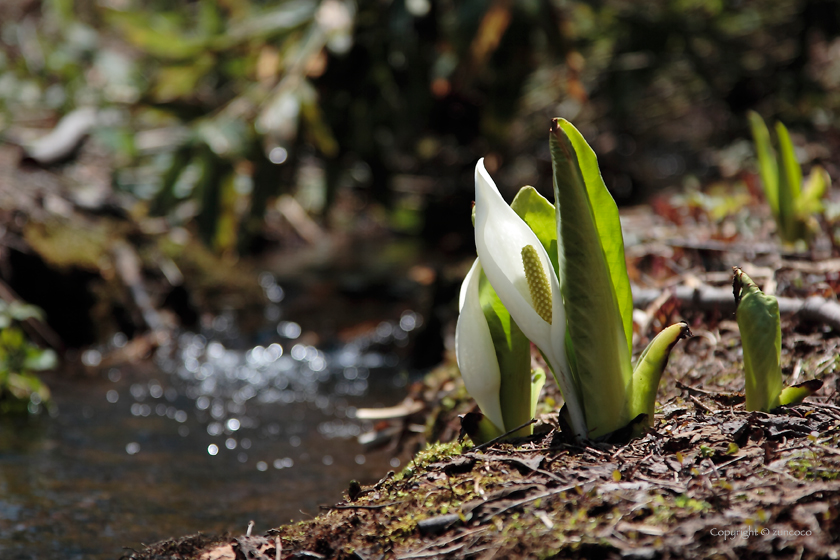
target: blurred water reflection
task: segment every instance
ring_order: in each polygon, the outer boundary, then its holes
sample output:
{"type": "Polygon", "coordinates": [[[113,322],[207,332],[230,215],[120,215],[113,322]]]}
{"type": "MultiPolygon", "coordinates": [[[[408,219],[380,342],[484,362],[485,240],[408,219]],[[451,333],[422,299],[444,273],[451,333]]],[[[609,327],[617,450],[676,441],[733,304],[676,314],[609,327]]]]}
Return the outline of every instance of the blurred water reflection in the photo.
{"type": "MultiPolygon", "coordinates": [[[[392,403],[394,388],[405,384],[405,377],[399,374],[401,350],[424,319],[412,310],[402,311],[340,344],[313,344],[317,339],[290,318],[283,318],[285,292],[267,272],[259,280],[270,302],[256,344],[247,346],[233,311],[208,319],[200,332],[183,332],[156,350],[153,361],[142,366],[108,368],[98,381],[51,379],[58,410],[54,419],[0,426],[0,558],[118,558],[121,547],[197,531],[243,531],[250,519],[257,521],[257,531],[318,512],[318,505],[336,501],[351,478],[372,482],[400,462],[386,453],[364,454],[355,437],[371,427],[353,419],[356,407],[392,403]]],[[[109,349],[104,347],[84,352],[84,364],[99,365],[109,349]]],[[[118,349],[128,342],[120,333],[107,346],[118,349]]]]}

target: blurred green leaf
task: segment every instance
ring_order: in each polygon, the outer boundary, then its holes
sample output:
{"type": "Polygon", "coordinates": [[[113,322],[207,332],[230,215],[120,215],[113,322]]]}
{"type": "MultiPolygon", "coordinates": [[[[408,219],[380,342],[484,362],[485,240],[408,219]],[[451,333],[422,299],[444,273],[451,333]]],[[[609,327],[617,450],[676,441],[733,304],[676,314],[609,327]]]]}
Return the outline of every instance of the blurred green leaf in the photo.
{"type": "Polygon", "coordinates": [[[52,349],[43,349],[32,347],[26,349],[26,357],[23,364],[24,368],[34,371],[42,371],[55,369],[58,363],[58,356],[52,349]]]}
{"type": "Polygon", "coordinates": [[[749,118],[758,157],[760,174],[767,199],[777,223],[779,236],[786,243],[793,243],[800,240],[808,240],[817,226],[812,214],[824,212],[822,199],[830,185],[830,178],[825,170],[819,166],[815,166],[804,185],[801,170],[788,130],[780,121],[775,124],[779,145],[779,156],[778,161],[774,153],[770,141],[769,133],[761,117],[756,112],[749,112],[749,118]]]}
{"type": "Polygon", "coordinates": [[[40,409],[39,405],[49,400],[49,389],[31,372],[54,369],[58,361],[56,353],[50,349],[41,349],[30,342],[16,323],[32,319],[42,320],[43,313],[38,307],[17,301],[8,304],[0,300],[0,357],[0,414],[36,412],[40,409]]]}
{"type": "Polygon", "coordinates": [[[188,64],[183,64],[163,67],[157,74],[154,87],[151,92],[156,101],[163,102],[171,102],[179,99],[190,98],[194,96],[200,80],[214,67],[215,59],[210,53],[204,52],[188,64]]]}
{"type": "Polygon", "coordinates": [[[7,311],[13,320],[22,321],[30,318],[34,318],[40,320],[44,319],[42,310],[36,306],[23,303],[19,301],[14,301],[9,307],[7,311]]]}
{"type": "Polygon", "coordinates": [[[823,212],[824,208],[823,199],[831,184],[831,180],[826,170],[820,166],[814,166],[803,187],[797,210],[800,215],[807,216],[817,213],[823,212]]]}
{"type": "Polygon", "coordinates": [[[108,10],[104,14],[109,24],[117,28],[130,43],[149,54],[164,60],[182,60],[200,56],[210,45],[211,36],[201,33],[188,33],[179,25],[176,17],[172,14],[163,13],[151,14],[140,12],[127,12],[108,10]]]}
{"type": "Polygon", "coordinates": [[[762,118],[755,111],[750,111],[748,115],[756,149],[762,186],[769,205],[774,216],[779,216],[778,181],[778,168],[775,154],[772,147],[769,132],[762,118]]]}
{"type": "Polygon", "coordinates": [[[283,31],[294,29],[311,20],[315,13],[316,3],[306,0],[290,0],[280,5],[262,10],[248,17],[244,21],[231,25],[228,31],[228,35],[231,41],[239,41],[264,37],[283,31]]]}

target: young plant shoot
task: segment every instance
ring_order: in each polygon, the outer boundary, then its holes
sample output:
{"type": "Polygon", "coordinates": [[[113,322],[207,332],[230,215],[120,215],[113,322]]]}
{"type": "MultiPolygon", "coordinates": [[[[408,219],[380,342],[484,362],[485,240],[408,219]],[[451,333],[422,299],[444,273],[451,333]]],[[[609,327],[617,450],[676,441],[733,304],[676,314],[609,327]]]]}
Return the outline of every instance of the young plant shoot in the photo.
{"type": "MultiPolygon", "coordinates": [[[[624,247],[617,207],[603,182],[594,153],[576,129],[564,119],[553,120],[550,135],[556,207],[530,187],[523,187],[508,207],[480,160],[476,167],[475,231],[478,260],[463,283],[457,341],[458,360],[468,389],[496,429],[510,429],[520,424],[512,419],[526,418],[524,408],[532,415],[534,403],[523,397],[511,398],[499,381],[507,375],[499,370],[506,347],[512,348],[513,336],[502,329],[499,336],[486,334],[477,310],[483,307],[485,323],[492,325],[497,308],[505,310],[512,324],[543,353],[566,401],[565,416],[576,439],[598,438],[623,428],[642,415],[648,415],[638,426],[643,428],[652,424],[655,394],[673,344],[690,333],[684,323],[664,329],[643,353],[634,370],[631,366],[632,300],[624,257],[624,247]],[[499,305],[482,301],[481,267],[499,305]]],[[[524,394],[526,369],[508,375],[515,380],[520,394],[524,394]]]]}
{"type": "Polygon", "coordinates": [[[776,123],[776,132],[780,156],[777,162],[776,153],[771,143],[770,134],[762,118],[756,113],[751,111],[748,116],[756,149],[760,175],[764,192],[776,222],[780,238],[785,243],[793,244],[799,240],[808,241],[817,227],[813,215],[823,211],[822,199],[831,182],[828,173],[820,166],[814,166],[804,185],[801,167],[796,158],[794,148],[787,129],[780,121],[776,123]]]}
{"type": "Polygon", "coordinates": [[[745,375],[746,410],[751,411],[761,411],[768,412],[779,406],[797,404],[822,386],[822,381],[813,380],[794,386],[783,388],[781,368],[781,326],[778,302],[774,296],[764,294],[752,280],[739,268],[734,268],[733,289],[737,306],[736,317],[742,341],[745,375]]]}

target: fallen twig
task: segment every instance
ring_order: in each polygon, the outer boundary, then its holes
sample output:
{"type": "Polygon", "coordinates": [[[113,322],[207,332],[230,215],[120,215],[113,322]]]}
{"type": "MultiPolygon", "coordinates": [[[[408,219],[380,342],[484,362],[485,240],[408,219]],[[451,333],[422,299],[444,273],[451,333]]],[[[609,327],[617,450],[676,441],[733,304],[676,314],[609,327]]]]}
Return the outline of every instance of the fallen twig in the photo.
{"type": "Polygon", "coordinates": [[[117,243],[114,247],[115,268],[130,292],[133,300],[139,309],[147,325],[152,331],[157,332],[165,330],[165,325],[160,315],[154,306],[144,284],[141,271],[141,261],[135,250],[128,243],[117,243]]]}
{"type": "Polygon", "coordinates": [[[662,242],[669,246],[690,249],[710,251],[739,253],[752,254],[777,254],[790,257],[795,256],[802,256],[803,253],[791,250],[785,249],[776,243],[753,243],[749,244],[728,242],[724,241],[709,239],[703,240],[681,239],[669,239],[662,242]]]}
{"type": "Polygon", "coordinates": [[[708,413],[713,414],[717,412],[717,410],[711,408],[703,403],[698,398],[693,395],[689,395],[689,399],[698,407],[708,413]]]}
{"type": "Polygon", "coordinates": [[[507,432],[480,445],[476,446],[471,450],[474,452],[480,450],[489,446],[512,434],[525,427],[536,422],[536,419],[530,419],[530,420],[517,427],[512,429],[507,432]]]}
{"type": "Polygon", "coordinates": [[[372,510],[385,508],[391,506],[398,505],[400,502],[395,501],[382,504],[363,505],[361,504],[336,504],[332,506],[325,506],[323,505],[319,506],[320,509],[325,510],[337,509],[341,510],[346,509],[363,509],[372,510]]]}
{"type": "Polygon", "coordinates": [[[29,145],[25,149],[27,157],[43,165],[49,165],[60,161],[70,156],[88,134],[99,122],[99,112],[94,108],[87,107],[75,110],[65,115],[58,123],[53,130],[29,145]]]}
{"type": "MultiPolygon", "coordinates": [[[[791,315],[796,314],[800,319],[827,325],[836,331],[840,331],[840,306],[838,302],[817,296],[813,296],[805,299],[778,297],[779,310],[781,314],[791,315]]],[[[736,306],[731,288],[717,288],[709,286],[690,287],[686,286],[679,286],[671,289],[675,298],[683,305],[688,305],[703,311],[709,311],[718,310],[725,313],[734,313],[736,306]]],[[[643,308],[649,305],[662,295],[662,291],[655,289],[642,289],[638,288],[633,291],[634,306],[643,308]]]]}

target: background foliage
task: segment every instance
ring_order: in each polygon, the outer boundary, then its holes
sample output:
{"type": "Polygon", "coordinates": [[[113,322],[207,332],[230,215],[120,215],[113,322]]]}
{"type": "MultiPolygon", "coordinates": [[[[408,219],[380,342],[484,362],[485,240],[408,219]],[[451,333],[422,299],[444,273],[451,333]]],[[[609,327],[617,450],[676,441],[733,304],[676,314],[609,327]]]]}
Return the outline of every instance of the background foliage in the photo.
{"type": "Polygon", "coordinates": [[[112,157],[115,189],[142,204],[131,211],[166,217],[170,226],[187,225],[219,252],[251,252],[262,246],[267,212],[289,212],[287,195],[317,219],[338,228],[358,227],[367,220],[378,220],[400,232],[424,235],[448,250],[470,245],[469,236],[457,235],[471,197],[471,168],[477,158],[486,155],[488,169],[509,189],[533,183],[546,192],[549,160],[544,140],[548,118],[559,115],[574,121],[598,152],[607,184],[619,202],[638,201],[657,188],[726,175],[748,160],[746,110],[755,109],[767,118],[781,118],[794,130],[822,134],[828,145],[802,154],[802,160],[829,159],[836,137],[836,113],[840,105],[840,9],[829,0],[658,0],[641,4],[624,0],[578,1],[329,0],[164,2],[152,0],[15,0],[3,3],[0,34],[0,135],[25,145],[79,106],[99,109],[92,136],[112,157]]]}
{"type": "Polygon", "coordinates": [[[29,412],[34,414],[40,412],[43,406],[49,405],[50,395],[48,388],[40,381],[34,372],[53,369],[58,361],[54,351],[40,348],[28,341],[21,327],[21,323],[31,318],[42,318],[41,311],[36,307],[17,302],[10,304],[0,300],[0,416],[29,412]]]}

